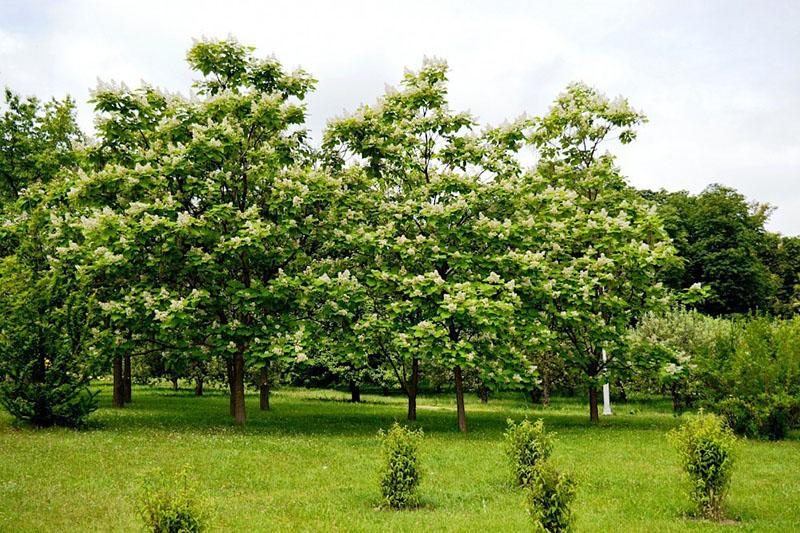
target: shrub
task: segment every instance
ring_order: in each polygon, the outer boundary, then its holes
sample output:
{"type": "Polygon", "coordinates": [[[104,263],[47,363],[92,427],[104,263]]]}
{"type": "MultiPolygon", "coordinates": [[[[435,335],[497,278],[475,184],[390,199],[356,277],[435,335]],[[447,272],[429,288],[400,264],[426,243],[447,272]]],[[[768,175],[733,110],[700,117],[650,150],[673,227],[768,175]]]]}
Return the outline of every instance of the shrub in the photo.
{"type": "Polygon", "coordinates": [[[725,421],[732,431],[738,435],[749,437],[757,437],[760,431],[758,414],[752,405],[744,400],[739,398],[728,398],[713,405],[713,410],[717,412],[725,421]]]}
{"type": "Polygon", "coordinates": [[[711,414],[706,414],[702,412],[689,418],[683,426],[670,432],[669,436],[678,451],[683,468],[689,476],[691,483],[691,496],[700,514],[708,519],[720,519],[722,515],[722,504],[730,483],[733,461],[733,449],[735,438],[721,417],[711,414]]]}
{"type": "Polygon", "coordinates": [[[383,462],[380,472],[380,485],[384,503],[390,507],[397,509],[417,506],[419,502],[417,492],[420,476],[417,454],[419,443],[423,434],[421,430],[411,430],[396,423],[387,431],[378,431],[383,447],[383,462]]]}
{"type": "Polygon", "coordinates": [[[154,478],[145,482],[140,499],[139,513],[145,523],[146,528],[154,533],[190,533],[204,531],[206,527],[207,516],[202,503],[194,494],[194,490],[190,486],[186,469],[171,477],[165,476],[162,471],[157,471],[154,478]]]}
{"type": "Polygon", "coordinates": [[[542,461],[538,463],[533,475],[528,481],[527,500],[528,513],[533,522],[534,530],[541,532],[562,532],[569,531],[572,516],[571,511],[571,505],[576,493],[576,485],[573,479],[566,474],[559,472],[547,462],[542,461]]]}
{"type": "Polygon", "coordinates": [[[537,465],[547,459],[552,451],[553,435],[545,431],[544,422],[540,419],[533,423],[526,419],[516,425],[511,419],[507,420],[508,428],[505,434],[506,452],[512,467],[516,482],[521,486],[527,486],[534,475],[537,465]]]}

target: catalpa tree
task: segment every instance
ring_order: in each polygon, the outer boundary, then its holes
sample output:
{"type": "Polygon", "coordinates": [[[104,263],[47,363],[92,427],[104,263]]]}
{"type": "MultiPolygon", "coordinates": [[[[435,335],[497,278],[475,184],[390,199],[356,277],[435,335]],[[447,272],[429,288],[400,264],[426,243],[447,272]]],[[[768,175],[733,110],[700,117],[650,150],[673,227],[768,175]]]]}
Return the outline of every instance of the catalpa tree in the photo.
{"type": "Polygon", "coordinates": [[[231,413],[239,424],[245,423],[244,380],[246,363],[261,366],[276,358],[304,357],[294,317],[291,274],[304,268],[311,254],[325,246],[325,229],[333,224],[325,208],[337,197],[338,183],[323,173],[309,170],[302,100],[314,84],[305,71],[286,72],[277,60],[255,58],[251,49],[231,39],[198,41],[187,54],[190,66],[204,77],[194,85],[199,97],[190,99],[174,95],[157,96],[150,87],[139,92],[110,87],[94,97],[108,109],[130,104],[131,98],[148,109],[147,134],[138,136],[127,128],[141,126],[141,120],[115,120],[117,143],[106,143],[109,154],[119,149],[130,157],[127,164],[112,163],[120,156],[116,155],[99,171],[78,177],[72,194],[76,197],[98,190],[117,190],[113,206],[87,208],[79,222],[83,237],[80,247],[87,259],[86,270],[97,275],[97,280],[128,280],[122,288],[107,292],[109,299],[104,301],[112,331],[134,330],[147,337],[140,339],[167,355],[191,352],[200,357],[222,356],[227,366],[231,396],[231,413]]]}
{"type": "Polygon", "coordinates": [[[355,114],[329,123],[324,144],[328,164],[334,174],[358,173],[366,185],[349,191],[354,205],[360,206],[353,224],[338,229],[337,238],[350,242],[352,263],[358,265],[351,272],[365,289],[368,311],[360,318],[358,326],[380,351],[408,396],[408,419],[415,419],[420,363],[451,369],[455,386],[459,429],[466,431],[463,378],[464,368],[478,368],[484,379],[507,386],[529,382],[536,374],[510,346],[508,332],[519,304],[514,279],[504,279],[492,270],[505,247],[487,231],[486,221],[506,204],[496,201],[505,177],[503,172],[521,138],[520,128],[494,129],[477,135],[475,120],[467,114],[451,112],[447,103],[446,64],[428,60],[420,71],[406,73],[400,90],[391,90],[374,106],[363,106],[355,114]]]}
{"type": "Polygon", "coordinates": [[[654,206],[641,199],[620,174],[610,153],[598,153],[603,142],[614,139],[624,144],[635,139],[635,127],[645,119],[622,98],[611,100],[582,84],[573,84],[558,98],[548,114],[535,122],[530,138],[541,154],[536,172],[526,178],[540,189],[539,193],[520,196],[520,215],[525,217],[523,234],[537,239],[533,246],[523,246],[518,252],[523,264],[538,273],[545,295],[540,300],[548,327],[560,337],[560,345],[568,347],[564,355],[569,365],[582,373],[589,391],[590,419],[598,422],[598,385],[612,374],[627,370],[627,331],[643,313],[666,305],[670,297],[660,282],[662,271],[675,265],[675,251],[654,206]]]}

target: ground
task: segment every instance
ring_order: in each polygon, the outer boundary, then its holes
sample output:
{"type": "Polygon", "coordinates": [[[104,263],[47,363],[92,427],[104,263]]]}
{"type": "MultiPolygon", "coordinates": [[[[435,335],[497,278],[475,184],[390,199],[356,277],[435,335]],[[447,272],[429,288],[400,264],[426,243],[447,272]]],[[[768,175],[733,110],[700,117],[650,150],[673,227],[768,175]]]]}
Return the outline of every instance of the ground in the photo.
{"type": "Polygon", "coordinates": [[[213,513],[212,530],[269,531],[529,531],[521,492],[512,486],[502,448],[502,435],[507,418],[540,417],[558,435],[553,458],[563,469],[572,472],[580,484],[574,508],[577,531],[706,531],[740,529],[748,531],[800,531],[800,442],[796,434],[784,442],[740,441],[727,511],[736,523],[723,525],[687,518],[686,482],[664,434],[681,421],[670,413],[667,400],[616,405],[616,416],[604,418],[599,427],[589,427],[586,406],[573,399],[556,399],[549,409],[534,408],[520,395],[509,395],[482,405],[476,397],[468,398],[467,411],[470,433],[462,436],[456,429],[454,402],[450,395],[421,396],[417,415],[426,435],[421,449],[423,509],[399,512],[380,509],[376,473],[381,455],[376,432],[405,417],[405,398],[365,395],[363,404],[349,404],[345,392],[283,389],[274,393],[271,412],[259,412],[257,396],[248,396],[248,427],[237,429],[227,415],[229,398],[216,390],[196,399],[189,390],[174,392],[166,388],[134,388],[134,403],[122,410],[110,409],[110,388],[101,385],[100,408],[93,416],[96,427],[85,431],[15,428],[8,414],[0,414],[0,531],[136,531],[142,528],[136,513],[136,498],[143,479],[161,468],[172,472],[187,464],[213,513]]]}

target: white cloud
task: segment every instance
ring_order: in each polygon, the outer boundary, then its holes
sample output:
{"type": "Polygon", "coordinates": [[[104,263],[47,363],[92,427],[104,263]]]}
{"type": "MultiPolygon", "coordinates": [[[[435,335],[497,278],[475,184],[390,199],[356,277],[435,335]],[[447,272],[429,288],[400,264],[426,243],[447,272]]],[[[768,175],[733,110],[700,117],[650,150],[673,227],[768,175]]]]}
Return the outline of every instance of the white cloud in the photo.
{"type": "MultiPolygon", "coordinates": [[[[34,3],[9,0],[0,5],[0,83],[43,96],[71,94],[83,102],[99,77],[137,85],[141,79],[172,90],[188,92],[192,77],[182,61],[193,37],[234,35],[266,55],[274,53],[289,67],[301,65],[319,80],[318,90],[309,100],[309,125],[318,136],[327,119],[376,98],[388,83],[397,84],[405,67],[417,68],[425,55],[446,58],[451,66],[451,99],[454,109],[468,108],[484,122],[497,123],[523,113],[540,114],[568,82],[579,78],[612,95],[623,94],[651,117],[636,143],[618,149],[622,169],[637,186],[698,191],[713,181],[736,187],[752,198],[778,206],[769,227],[790,234],[800,234],[800,64],[800,3],[788,1],[742,4],[723,1],[654,3],[614,0],[605,2],[427,1],[416,0],[399,3],[306,1],[236,2],[150,0],[117,2],[95,0],[34,3]]],[[[81,107],[81,124],[91,127],[90,107],[81,107]]]]}

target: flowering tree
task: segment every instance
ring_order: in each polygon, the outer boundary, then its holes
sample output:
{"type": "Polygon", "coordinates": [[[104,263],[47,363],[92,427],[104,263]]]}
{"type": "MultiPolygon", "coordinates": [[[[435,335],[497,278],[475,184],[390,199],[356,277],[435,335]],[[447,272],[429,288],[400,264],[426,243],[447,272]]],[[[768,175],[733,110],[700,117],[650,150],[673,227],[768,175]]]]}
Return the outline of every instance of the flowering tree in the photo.
{"type": "Polygon", "coordinates": [[[326,205],[335,199],[336,183],[324,174],[308,170],[302,100],[314,83],[304,71],[286,72],[276,60],[254,58],[251,49],[231,39],[198,41],[188,53],[188,63],[204,77],[194,85],[200,97],[191,99],[159,93],[150,87],[134,91],[115,87],[103,87],[94,97],[111,114],[108,125],[120,130],[101,152],[101,156],[120,149],[129,159],[126,164],[115,163],[116,155],[101,170],[77,178],[71,195],[76,198],[100,192],[114,195],[110,206],[87,208],[78,223],[82,232],[81,252],[87,261],[86,268],[106,289],[112,280],[126,279],[129,283],[108,292],[104,303],[112,331],[121,331],[123,325],[164,353],[191,353],[200,358],[219,354],[226,362],[231,393],[231,413],[239,424],[245,423],[244,380],[246,362],[259,366],[274,358],[298,357],[303,355],[292,313],[291,274],[307,262],[310,254],[325,245],[320,233],[331,221],[326,218],[326,205]],[[114,115],[119,109],[144,107],[145,113],[114,115]]]}
{"type": "Polygon", "coordinates": [[[518,128],[496,129],[476,136],[474,119],[465,113],[452,113],[447,106],[446,64],[428,60],[419,72],[407,72],[400,90],[391,90],[374,106],[361,107],[354,115],[329,123],[324,145],[329,166],[334,171],[361,175],[366,186],[353,193],[361,210],[354,231],[341,230],[337,237],[351,241],[353,260],[361,266],[354,272],[368,297],[371,310],[362,317],[360,326],[378,347],[409,397],[408,419],[415,419],[420,363],[428,362],[453,370],[460,430],[467,431],[463,392],[463,368],[480,368],[485,379],[504,384],[529,382],[532,374],[506,340],[519,300],[513,280],[503,278],[492,270],[504,248],[487,231],[498,207],[497,197],[503,186],[503,170],[522,135],[518,128]]]}
{"type": "Polygon", "coordinates": [[[644,312],[666,305],[669,297],[659,281],[660,272],[675,262],[675,253],[655,208],[639,198],[619,173],[610,154],[598,154],[601,144],[612,136],[623,144],[635,139],[635,127],[646,119],[622,98],[611,100],[582,84],[572,84],[556,101],[549,114],[536,121],[530,139],[539,150],[540,158],[534,180],[545,187],[540,194],[523,196],[520,212],[529,214],[532,235],[546,235],[547,239],[534,254],[527,250],[529,264],[541,277],[546,297],[542,302],[550,329],[558,334],[568,348],[564,355],[570,365],[580,370],[589,389],[590,419],[598,422],[597,387],[607,373],[626,370],[626,331],[644,312]],[[545,219],[536,219],[535,215],[544,211],[551,214],[545,219]],[[603,360],[603,349],[609,355],[603,360]]]}

